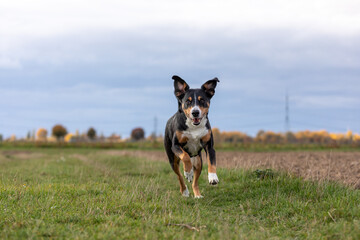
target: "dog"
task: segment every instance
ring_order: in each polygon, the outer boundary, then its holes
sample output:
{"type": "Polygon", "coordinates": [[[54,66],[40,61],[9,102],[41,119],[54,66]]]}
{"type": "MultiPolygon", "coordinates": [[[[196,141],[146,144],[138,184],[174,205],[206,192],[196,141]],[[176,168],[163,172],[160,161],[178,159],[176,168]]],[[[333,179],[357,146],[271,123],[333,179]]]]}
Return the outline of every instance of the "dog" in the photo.
{"type": "Polygon", "coordinates": [[[214,146],[213,136],[208,116],[211,98],[215,95],[215,89],[219,80],[215,78],[204,83],[200,89],[191,89],[187,83],[183,79],[175,75],[171,78],[174,80],[174,93],[178,102],[178,110],[167,122],[165,131],[164,144],[167,155],[171,166],[178,178],[180,185],[180,191],[183,197],[189,197],[189,191],[180,172],[180,160],[183,162],[185,178],[192,184],[193,192],[195,198],[202,198],[198,184],[198,180],[202,170],[202,163],[201,150],[205,149],[208,165],[208,180],[211,185],[217,185],[219,182],[216,172],[216,156],[214,146]]]}

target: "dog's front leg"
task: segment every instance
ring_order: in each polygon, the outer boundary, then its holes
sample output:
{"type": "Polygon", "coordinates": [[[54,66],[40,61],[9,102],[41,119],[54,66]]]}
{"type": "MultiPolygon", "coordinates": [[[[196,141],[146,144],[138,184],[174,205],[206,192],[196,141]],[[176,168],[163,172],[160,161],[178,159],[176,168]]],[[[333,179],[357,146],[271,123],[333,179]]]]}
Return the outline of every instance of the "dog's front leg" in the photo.
{"type": "Polygon", "coordinates": [[[174,137],[172,146],[172,150],[177,157],[183,162],[184,166],[184,175],[186,179],[190,182],[192,182],[194,174],[190,157],[188,153],[186,153],[178,143],[178,140],[175,135],[174,137]]]}
{"type": "Polygon", "coordinates": [[[212,143],[211,145],[211,141],[207,144],[206,148],[208,167],[208,178],[209,182],[211,185],[215,185],[219,183],[219,180],[216,173],[216,154],[212,143]]]}

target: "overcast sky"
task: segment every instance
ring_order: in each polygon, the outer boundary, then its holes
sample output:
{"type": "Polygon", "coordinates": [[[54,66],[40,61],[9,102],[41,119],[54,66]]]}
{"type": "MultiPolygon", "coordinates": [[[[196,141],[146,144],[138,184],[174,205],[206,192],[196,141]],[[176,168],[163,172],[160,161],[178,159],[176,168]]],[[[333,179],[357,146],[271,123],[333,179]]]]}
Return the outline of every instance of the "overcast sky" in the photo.
{"type": "Polygon", "coordinates": [[[5,0],[0,2],[0,131],[7,138],[13,133],[22,138],[29,131],[43,127],[49,130],[57,123],[63,124],[70,132],[85,131],[92,126],[105,135],[116,133],[127,138],[132,128],[140,126],[149,134],[154,131],[154,117],[158,119],[157,132],[161,134],[168,118],[176,111],[177,105],[173,92],[172,75],[177,74],[187,81],[191,87],[198,88],[207,80],[218,77],[220,82],[211,104],[210,119],[212,126],[228,131],[237,130],[253,135],[260,129],[278,131],[285,131],[285,96],[288,91],[290,112],[290,129],[294,131],[309,129],[314,130],[325,129],[332,132],[344,132],[349,129],[360,133],[360,1],[305,0],[301,1],[222,1],[218,0],[196,1],[174,1],[170,0],[146,1],[47,1],[43,0],[33,1],[5,0]]]}

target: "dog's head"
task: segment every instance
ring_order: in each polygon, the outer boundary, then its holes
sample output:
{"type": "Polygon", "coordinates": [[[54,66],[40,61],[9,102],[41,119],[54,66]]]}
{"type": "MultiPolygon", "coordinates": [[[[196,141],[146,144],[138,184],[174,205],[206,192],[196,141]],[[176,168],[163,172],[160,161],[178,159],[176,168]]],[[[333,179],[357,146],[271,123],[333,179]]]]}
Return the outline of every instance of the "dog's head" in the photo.
{"type": "Polygon", "coordinates": [[[179,111],[184,112],[186,116],[191,122],[195,126],[199,125],[203,119],[207,117],[208,112],[210,105],[210,100],[214,95],[216,86],[219,81],[217,78],[210,80],[203,84],[200,89],[190,89],[189,85],[182,79],[176,75],[171,78],[174,80],[174,91],[175,95],[178,100],[179,104],[179,111]]]}

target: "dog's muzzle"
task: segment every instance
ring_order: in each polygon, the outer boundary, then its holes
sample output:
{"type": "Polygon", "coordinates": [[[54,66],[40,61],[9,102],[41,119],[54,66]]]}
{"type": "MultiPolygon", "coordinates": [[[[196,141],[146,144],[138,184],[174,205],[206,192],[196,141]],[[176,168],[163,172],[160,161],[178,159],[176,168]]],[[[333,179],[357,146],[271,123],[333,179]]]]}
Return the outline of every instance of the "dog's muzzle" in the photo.
{"type": "Polygon", "coordinates": [[[191,113],[192,117],[192,123],[195,125],[199,125],[201,121],[202,118],[200,116],[201,113],[199,109],[198,108],[194,108],[191,113]]]}

